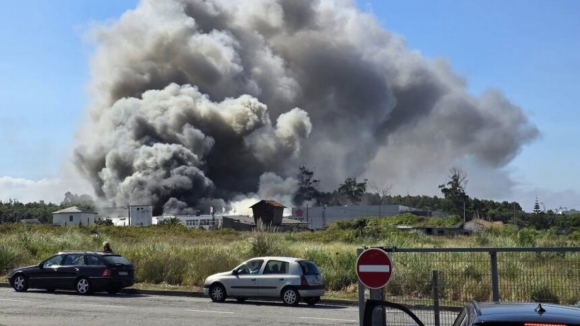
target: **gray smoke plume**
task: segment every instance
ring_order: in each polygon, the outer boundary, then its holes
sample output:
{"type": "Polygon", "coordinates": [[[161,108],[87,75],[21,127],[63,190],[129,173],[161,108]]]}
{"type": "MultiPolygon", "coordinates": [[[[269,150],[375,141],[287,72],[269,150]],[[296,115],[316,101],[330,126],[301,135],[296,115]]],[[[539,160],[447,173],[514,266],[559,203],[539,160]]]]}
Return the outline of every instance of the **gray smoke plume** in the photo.
{"type": "Polygon", "coordinates": [[[157,210],[183,210],[213,199],[229,200],[239,195],[258,192],[260,178],[265,172],[270,185],[277,175],[285,192],[292,183],[285,178],[296,175],[299,165],[311,167],[327,187],[335,186],[347,177],[365,175],[394,177],[429,170],[434,161],[447,163],[470,158],[489,169],[500,169],[512,160],[524,145],[537,138],[538,130],[500,91],[489,91],[479,98],[469,94],[465,83],[444,60],[431,61],[408,49],[402,39],[381,28],[374,17],[357,9],[353,0],[266,0],[244,1],[207,0],[145,0],[110,25],[95,28],[93,34],[98,46],[92,62],[90,120],[81,130],[80,142],[75,149],[75,163],[90,180],[98,196],[115,205],[145,203],[154,204],[157,210]]]}

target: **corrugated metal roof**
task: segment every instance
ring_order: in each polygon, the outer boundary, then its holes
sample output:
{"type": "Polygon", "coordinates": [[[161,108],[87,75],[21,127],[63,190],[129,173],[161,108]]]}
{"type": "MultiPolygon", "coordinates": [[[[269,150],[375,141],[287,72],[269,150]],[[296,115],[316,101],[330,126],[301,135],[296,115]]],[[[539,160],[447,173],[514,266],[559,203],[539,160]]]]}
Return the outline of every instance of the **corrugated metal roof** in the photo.
{"type": "Polygon", "coordinates": [[[85,211],[80,209],[76,206],[72,206],[64,209],[53,212],[53,214],[68,213],[89,213],[96,214],[96,213],[89,211],[85,211]]]}
{"type": "Polygon", "coordinates": [[[258,205],[262,203],[266,203],[273,206],[278,207],[284,208],[287,207],[273,200],[262,200],[257,203],[249,207],[253,208],[253,207],[258,205]]]}

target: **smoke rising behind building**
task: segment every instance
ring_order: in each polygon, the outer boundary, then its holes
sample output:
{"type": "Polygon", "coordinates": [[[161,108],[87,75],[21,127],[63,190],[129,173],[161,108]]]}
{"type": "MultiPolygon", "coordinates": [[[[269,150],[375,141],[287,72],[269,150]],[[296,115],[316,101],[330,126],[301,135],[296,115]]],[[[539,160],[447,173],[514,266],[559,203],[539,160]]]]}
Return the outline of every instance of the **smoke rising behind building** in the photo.
{"type": "MultiPolygon", "coordinates": [[[[295,176],[300,165],[312,168],[325,189],[333,189],[346,178],[362,176],[392,183],[441,184],[451,163],[471,162],[470,176],[493,175],[509,179],[503,168],[540,133],[519,107],[510,102],[500,90],[489,90],[477,98],[468,92],[465,80],[453,72],[449,63],[442,59],[430,60],[407,48],[403,38],[383,29],[374,17],[359,10],[353,0],[258,0],[254,1],[146,0],[114,22],[93,28],[92,35],[98,47],[92,61],[91,98],[88,121],[82,126],[74,154],[76,166],[91,183],[97,196],[109,205],[153,204],[156,211],[180,211],[217,201],[225,205],[230,201],[261,194],[282,202],[296,190],[295,176]],[[442,179],[430,179],[440,171],[442,179]]],[[[485,192],[494,193],[494,185],[489,185],[485,192]]]]}

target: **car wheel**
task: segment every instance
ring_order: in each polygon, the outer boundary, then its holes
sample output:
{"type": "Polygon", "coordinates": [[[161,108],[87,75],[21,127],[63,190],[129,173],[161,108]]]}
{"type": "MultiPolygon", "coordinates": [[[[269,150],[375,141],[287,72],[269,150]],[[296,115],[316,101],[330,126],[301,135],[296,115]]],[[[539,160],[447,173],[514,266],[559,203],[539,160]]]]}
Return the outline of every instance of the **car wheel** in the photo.
{"type": "Polygon", "coordinates": [[[248,298],[236,298],[237,301],[241,303],[245,302],[247,299],[248,298]]]}
{"type": "Polygon", "coordinates": [[[15,291],[20,292],[24,292],[28,290],[28,284],[27,279],[24,275],[20,274],[16,274],[18,275],[14,276],[12,284],[15,291]]]}
{"type": "Polygon", "coordinates": [[[76,292],[82,295],[90,294],[92,289],[89,281],[87,278],[81,277],[76,282],[75,286],[76,292]]]}
{"type": "Polygon", "coordinates": [[[304,300],[309,306],[313,306],[317,303],[320,302],[320,297],[307,297],[309,298],[304,298],[304,300]]]}
{"type": "Polygon", "coordinates": [[[224,287],[220,284],[215,284],[210,287],[210,296],[212,301],[215,302],[224,302],[226,298],[226,292],[224,287]]]}
{"type": "Polygon", "coordinates": [[[293,289],[295,288],[287,287],[289,288],[285,288],[282,292],[282,299],[285,305],[291,305],[295,306],[298,305],[300,300],[300,296],[297,290],[293,289]]]}

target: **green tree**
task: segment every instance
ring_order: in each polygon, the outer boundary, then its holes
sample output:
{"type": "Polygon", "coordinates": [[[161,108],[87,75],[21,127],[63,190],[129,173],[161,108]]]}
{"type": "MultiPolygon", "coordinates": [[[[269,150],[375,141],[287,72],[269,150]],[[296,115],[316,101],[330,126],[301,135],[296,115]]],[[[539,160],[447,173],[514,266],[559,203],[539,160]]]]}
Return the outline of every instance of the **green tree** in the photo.
{"type": "Polygon", "coordinates": [[[533,209],[534,214],[536,214],[536,215],[541,213],[543,211],[541,211],[539,203],[537,197],[536,198],[535,203],[533,209]]]}
{"type": "Polygon", "coordinates": [[[469,204],[469,198],[465,192],[465,190],[467,183],[467,175],[461,168],[454,167],[449,170],[449,179],[446,184],[438,185],[445,198],[445,207],[449,213],[463,216],[466,205],[469,204]]]}
{"type": "Polygon", "coordinates": [[[66,192],[63,200],[60,205],[63,207],[67,207],[76,206],[81,209],[95,211],[95,206],[93,198],[89,195],[85,194],[80,195],[74,194],[70,192],[66,192]]]}
{"type": "Polygon", "coordinates": [[[357,182],[356,178],[347,178],[344,183],[340,185],[338,189],[338,193],[342,195],[347,197],[352,204],[356,204],[360,202],[363,195],[365,194],[368,180],[366,179],[362,182],[357,182]]]}
{"type": "Polygon", "coordinates": [[[297,176],[298,182],[298,189],[294,196],[293,202],[297,205],[301,205],[304,201],[308,201],[319,198],[320,193],[317,189],[317,187],[320,182],[321,181],[313,178],[313,171],[309,170],[304,166],[299,167],[299,172],[297,176]]]}

